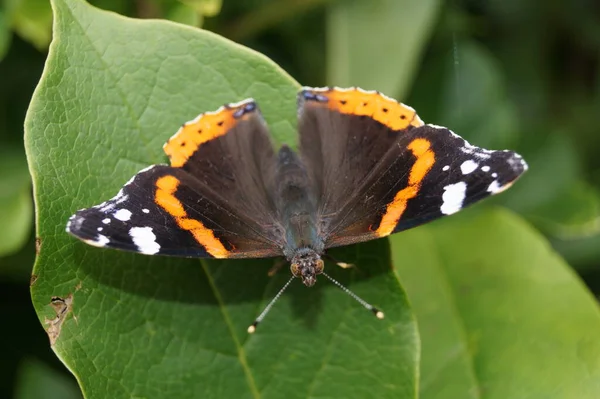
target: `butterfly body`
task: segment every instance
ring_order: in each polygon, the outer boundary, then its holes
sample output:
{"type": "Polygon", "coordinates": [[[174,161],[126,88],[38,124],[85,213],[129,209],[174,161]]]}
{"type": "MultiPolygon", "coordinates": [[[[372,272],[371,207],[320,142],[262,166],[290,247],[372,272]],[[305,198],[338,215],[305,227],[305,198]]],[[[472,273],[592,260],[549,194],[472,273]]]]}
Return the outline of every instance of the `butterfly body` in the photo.
{"type": "Polygon", "coordinates": [[[256,102],[251,99],[223,106],[218,111],[206,113],[185,124],[164,146],[171,165],[154,165],[139,172],[111,200],[79,211],[68,220],[67,231],[88,244],[154,255],[225,258],[248,258],[285,256],[291,264],[292,274],[311,287],[323,269],[322,255],[329,248],[380,238],[456,212],[471,204],[508,188],[528,167],[522,158],[512,151],[491,151],[473,146],[446,128],[424,124],[413,109],[379,93],[359,89],[303,88],[298,95],[298,129],[301,143],[297,154],[285,145],[276,153],[256,102]]]}
{"type": "Polygon", "coordinates": [[[305,248],[312,248],[317,252],[322,252],[324,248],[322,238],[318,236],[316,215],[317,203],[314,191],[305,168],[300,159],[289,147],[284,146],[279,150],[275,185],[277,198],[276,202],[279,218],[282,222],[285,233],[285,241],[283,253],[290,261],[298,249],[305,248]]]}

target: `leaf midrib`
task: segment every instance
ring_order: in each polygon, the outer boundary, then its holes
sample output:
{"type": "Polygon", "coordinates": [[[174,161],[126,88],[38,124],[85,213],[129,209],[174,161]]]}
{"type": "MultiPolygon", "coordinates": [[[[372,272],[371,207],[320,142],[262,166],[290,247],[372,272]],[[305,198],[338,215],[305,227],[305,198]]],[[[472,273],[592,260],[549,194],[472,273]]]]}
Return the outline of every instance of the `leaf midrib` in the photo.
{"type": "Polygon", "coordinates": [[[261,396],[259,392],[253,375],[248,364],[244,348],[238,339],[232,322],[226,309],[226,307],[219,290],[204,260],[200,260],[200,263],[209,283],[214,296],[217,302],[224,321],[230,333],[230,335],[237,351],[239,362],[244,372],[250,391],[255,399],[259,399],[261,396]]]}

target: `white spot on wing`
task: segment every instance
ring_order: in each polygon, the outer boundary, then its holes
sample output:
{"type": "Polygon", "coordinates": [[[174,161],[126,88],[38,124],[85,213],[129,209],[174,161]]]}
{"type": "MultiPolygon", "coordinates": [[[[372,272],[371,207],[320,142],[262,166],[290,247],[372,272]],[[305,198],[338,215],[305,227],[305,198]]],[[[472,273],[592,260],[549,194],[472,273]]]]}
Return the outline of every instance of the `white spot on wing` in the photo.
{"type": "MultiPolygon", "coordinates": [[[[126,182],[123,187],[126,187],[130,185],[139,175],[148,171],[152,169],[158,165],[151,165],[147,167],[146,167],[139,171],[126,182]]],[[[122,197],[123,197],[123,189],[121,189],[115,198],[117,200],[122,197]]]]}
{"type": "Polygon", "coordinates": [[[229,103],[228,106],[232,108],[236,108],[239,107],[252,103],[256,103],[256,101],[252,98],[247,98],[245,99],[235,103],[229,103]]]}
{"type": "MultiPolygon", "coordinates": [[[[138,172],[138,174],[133,175],[124,185],[123,187],[129,186],[136,178],[140,172],[138,172]]],[[[122,191],[118,192],[121,193],[121,192],[122,191]]]]}
{"type": "Polygon", "coordinates": [[[508,189],[512,184],[512,182],[501,186],[496,179],[490,185],[487,190],[489,192],[493,195],[496,194],[500,193],[508,189]]]}
{"type": "Polygon", "coordinates": [[[112,221],[111,220],[110,218],[106,218],[102,220],[102,223],[107,224],[108,224],[112,221]]]}
{"type": "Polygon", "coordinates": [[[110,241],[106,236],[99,234],[95,240],[84,240],[87,244],[98,247],[105,247],[110,241]]]}
{"type": "Polygon", "coordinates": [[[148,214],[150,211],[148,209],[144,208],[143,207],[142,212],[148,214]]]}
{"type": "Polygon", "coordinates": [[[451,136],[458,139],[462,142],[462,146],[459,145],[458,148],[461,152],[472,156],[477,159],[482,160],[491,158],[491,155],[496,151],[493,151],[482,148],[477,147],[472,145],[461,137],[452,131],[445,127],[433,124],[429,124],[426,126],[440,130],[445,130],[450,133],[451,136]]]}
{"type": "Polygon", "coordinates": [[[499,191],[500,190],[500,186],[497,180],[494,180],[489,186],[487,190],[489,192],[493,194],[499,191]]]}
{"type": "Polygon", "coordinates": [[[152,230],[154,230],[150,227],[134,227],[129,230],[129,234],[133,242],[137,247],[140,253],[146,254],[150,255],[155,254],[160,251],[160,245],[155,241],[156,237],[152,230]]]}
{"type": "Polygon", "coordinates": [[[121,190],[117,196],[114,200],[115,200],[115,204],[119,204],[124,202],[127,201],[128,197],[128,195],[123,194],[123,190],[121,190]]]}
{"type": "Polygon", "coordinates": [[[304,86],[300,89],[302,90],[311,91],[323,92],[328,91],[331,89],[328,87],[313,87],[304,86]]]}
{"type": "Polygon", "coordinates": [[[444,187],[444,192],[442,196],[443,203],[440,209],[442,214],[449,215],[458,212],[462,207],[466,194],[467,184],[464,182],[460,182],[448,185],[444,187]]]}
{"type": "Polygon", "coordinates": [[[130,211],[126,209],[119,209],[112,215],[117,219],[125,222],[130,220],[132,214],[131,211],[130,211]]]}
{"type": "Polygon", "coordinates": [[[445,165],[442,169],[443,171],[447,171],[451,168],[450,167],[449,165],[445,165]]]}
{"type": "MultiPolygon", "coordinates": [[[[424,123],[422,119],[415,113],[413,120],[414,121],[415,121],[420,125],[424,125],[424,123]]],[[[403,105],[407,108],[411,110],[412,111],[416,111],[413,108],[404,104],[401,105],[403,105]]]]}
{"type": "Polygon", "coordinates": [[[488,172],[490,171],[490,167],[486,165],[487,166],[482,166],[481,170],[484,172],[488,172]]]}
{"type": "Polygon", "coordinates": [[[460,167],[463,174],[466,175],[471,173],[477,169],[478,165],[478,163],[477,163],[472,160],[467,160],[462,163],[460,167]]]}
{"type": "Polygon", "coordinates": [[[113,209],[115,205],[114,203],[110,202],[103,202],[103,203],[93,208],[97,208],[100,211],[105,213],[113,209]]]}
{"type": "Polygon", "coordinates": [[[444,130],[448,128],[438,125],[432,124],[428,124],[427,126],[437,129],[444,130]]]}
{"type": "MultiPolygon", "coordinates": [[[[359,87],[354,88],[361,93],[370,94],[374,94],[377,92],[374,90],[366,90],[359,87]]],[[[340,90],[344,90],[343,89],[337,88],[336,86],[336,89],[340,90]]]]}

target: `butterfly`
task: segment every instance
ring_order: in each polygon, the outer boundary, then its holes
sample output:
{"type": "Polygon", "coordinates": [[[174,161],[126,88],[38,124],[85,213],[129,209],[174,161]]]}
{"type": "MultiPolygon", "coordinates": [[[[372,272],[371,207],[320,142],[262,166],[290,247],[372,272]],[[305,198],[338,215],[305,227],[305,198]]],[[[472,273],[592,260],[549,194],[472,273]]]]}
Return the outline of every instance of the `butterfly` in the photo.
{"type": "Polygon", "coordinates": [[[467,206],[509,188],[528,168],[520,154],[510,151],[492,151],[474,146],[445,127],[424,123],[412,108],[378,92],[352,88],[304,88],[298,94],[299,153],[284,145],[276,152],[256,101],[250,99],[225,105],[214,112],[206,112],[182,126],[163,146],[171,165],[153,165],[140,171],[127,182],[115,197],[98,205],[77,211],[68,221],[67,232],[91,245],[148,254],[206,258],[257,258],[283,256],[290,262],[292,275],[310,287],[324,271],[323,257],[327,249],[384,237],[457,212],[467,206]]]}

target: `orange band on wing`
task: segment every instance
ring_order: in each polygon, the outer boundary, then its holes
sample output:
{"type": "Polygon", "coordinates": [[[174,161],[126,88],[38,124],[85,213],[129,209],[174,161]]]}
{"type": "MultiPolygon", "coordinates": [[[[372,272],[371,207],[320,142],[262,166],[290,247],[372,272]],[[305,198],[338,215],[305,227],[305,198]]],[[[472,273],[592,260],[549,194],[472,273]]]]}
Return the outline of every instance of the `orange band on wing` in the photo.
{"type": "MultiPolygon", "coordinates": [[[[401,103],[378,92],[374,91],[366,91],[357,88],[347,89],[332,88],[328,89],[318,89],[308,90],[323,95],[329,99],[324,105],[333,110],[346,114],[368,116],[381,123],[393,130],[403,130],[410,126],[418,127],[424,125],[423,121],[419,118],[414,109],[401,103]]],[[[317,102],[312,104],[321,104],[317,102]]]]}
{"type": "Polygon", "coordinates": [[[401,190],[395,195],[394,199],[388,206],[375,233],[380,237],[386,236],[392,233],[402,215],[406,209],[408,201],[417,196],[422,182],[425,177],[432,167],[435,161],[435,155],[431,148],[431,144],[427,139],[419,138],[412,141],[408,147],[416,158],[415,162],[411,168],[408,182],[408,186],[401,190]]]}
{"type": "Polygon", "coordinates": [[[224,135],[236,125],[240,119],[244,117],[249,113],[257,109],[254,100],[248,99],[239,103],[226,105],[213,112],[204,113],[200,115],[193,120],[186,123],[164,144],[163,149],[170,160],[171,167],[182,167],[187,161],[197,150],[204,143],[224,135]]]}
{"type": "Polygon", "coordinates": [[[206,228],[201,222],[193,218],[189,218],[181,202],[174,195],[180,183],[179,179],[171,175],[167,175],[158,179],[156,183],[155,202],[175,219],[179,227],[191,233],[196,241],[205,248],[210,255],[216,258],[225,258],[229,257],[229,252],[223,245],[210,229],[206,228]]]}

